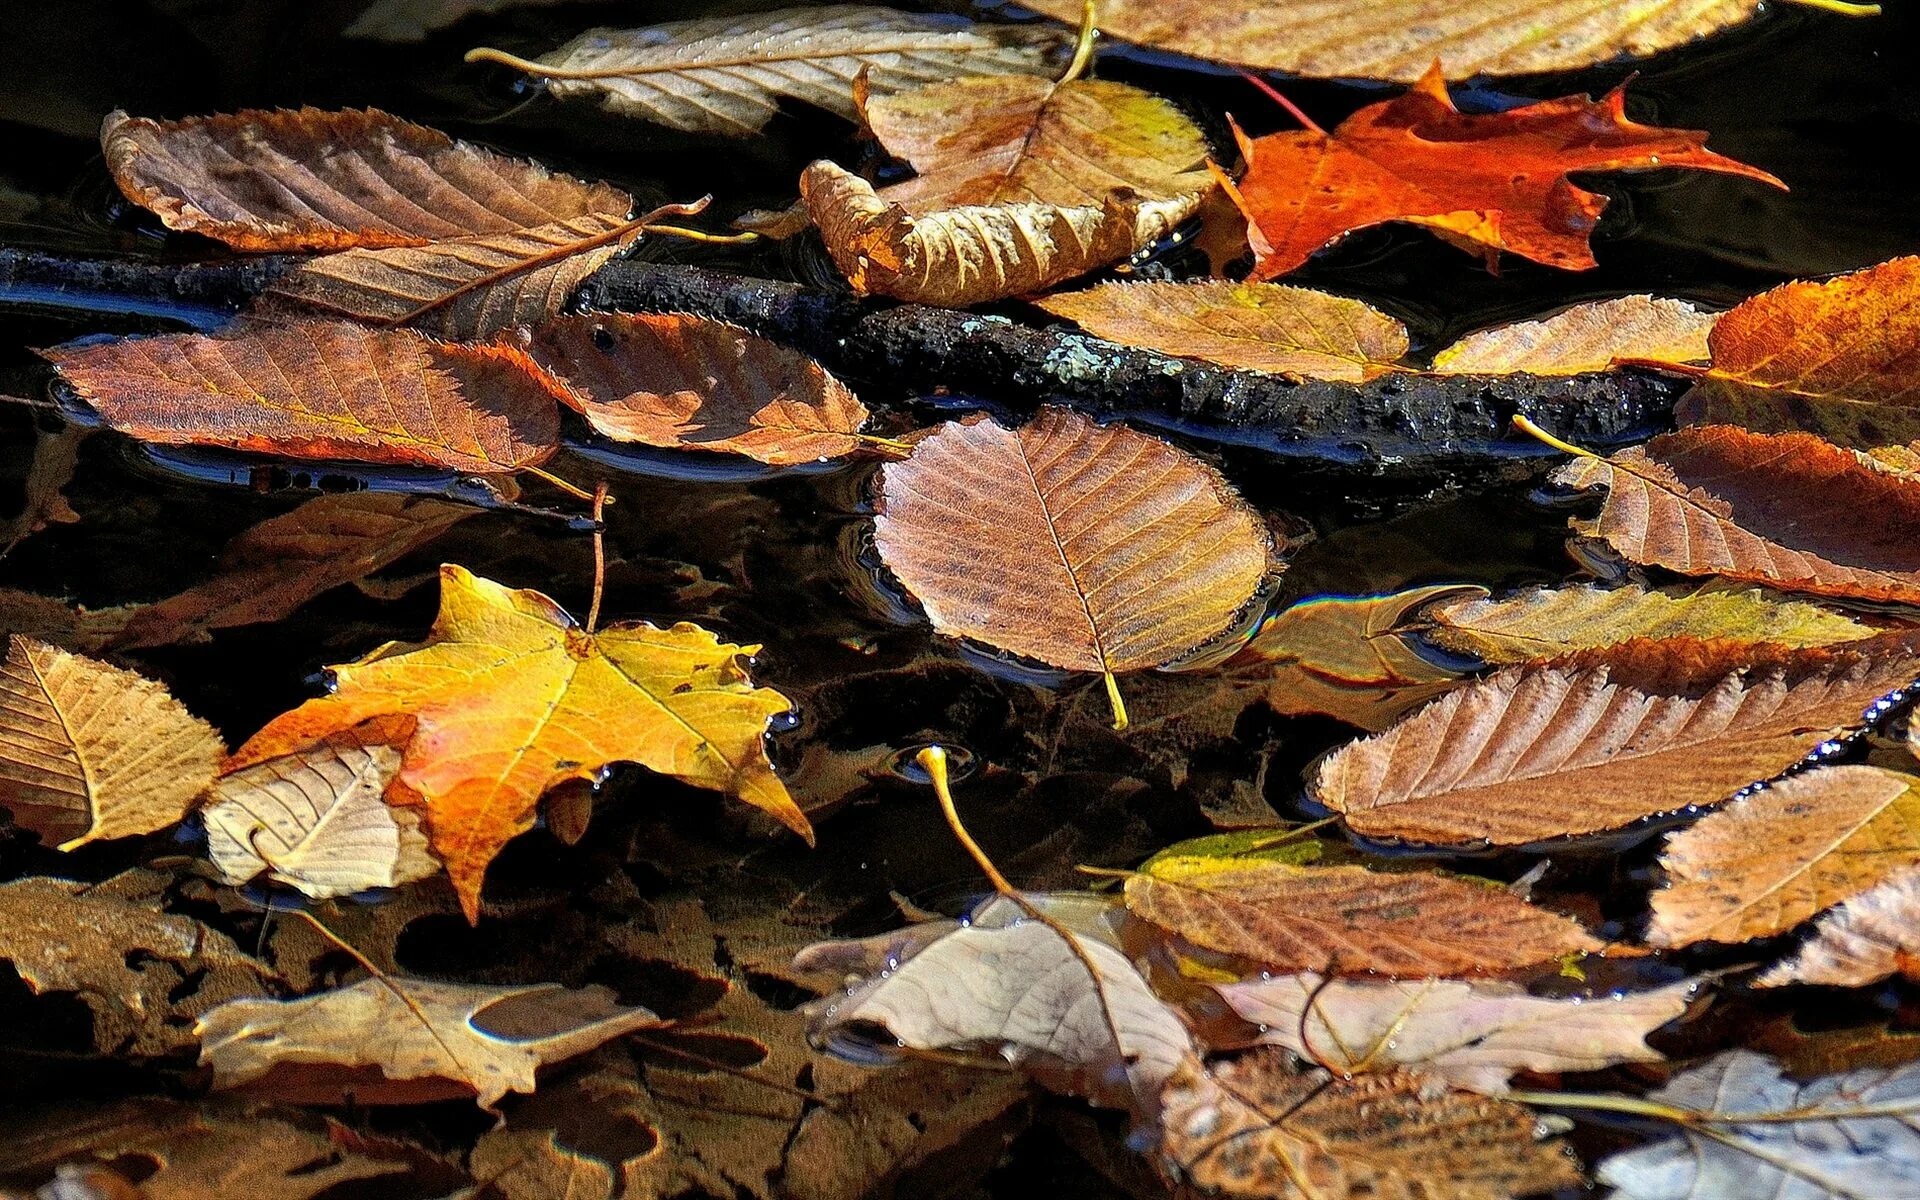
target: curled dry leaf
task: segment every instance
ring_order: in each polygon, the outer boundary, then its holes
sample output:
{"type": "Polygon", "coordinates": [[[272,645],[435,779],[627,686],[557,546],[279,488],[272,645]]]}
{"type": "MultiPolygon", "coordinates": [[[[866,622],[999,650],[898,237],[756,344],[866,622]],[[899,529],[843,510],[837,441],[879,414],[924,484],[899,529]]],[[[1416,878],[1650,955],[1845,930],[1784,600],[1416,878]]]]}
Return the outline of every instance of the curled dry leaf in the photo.
{"type": "Polygon", "coordinates": [[[207,831],[209,856],[226,884],[240,886],[263,872],[315,900],[419,880],[440,871],[440,864],[430,855],[418,808],[388,805],[385,794],[401,766],[401,747],[412,733],[412,722],[405,718],[385,718],[323,738],[310,747],[225,774],[215,782],[202,817],[207,831]]]}
{"type": "Polygon", "coordinates": [[[1710,338],[1711,368],[1675,410],[1677,419],[1688,424],[1732,424],[1763,432],[1807,431],[1845,446],[1865,449],[1920,440],[1920,257],[1903,257],[1830,280],[1791,282],[1752,298],[1723,315],[1710,338]]]}
{"type": "Polygon", "coordinates": [[[1101,426],[1067,409],[1046,408],[1018,431],[979,416],[949,423],[917,442],[910,458],[883,468],[875,538],[882,560],[922,605],[937,630],[1068,669],[1112,675],[1166,665],[1228,634],[1271,573],[1272,542],[1265,525],[1214,468],[1160,440],[1118,425],[1101,426]]]}
{"type": "Polygon", "coordinates": [[[655,446],[739,454],[769,464],[788,465],[847,456],[867,444],[857,433],[869,414],[849,389],[812,359],[731,325],[692,315],[592,314],[554,318],[527,333],[524,345],[534,360],[568,383],[576,403],[596,431],[611,438],[655,446]]]}
{"type": "Polygon", "coordinates": [[[1684,1013],[1697,986],[1688,980],[1650,991],[1599,998],[1533,996],[1519,985],[1497,981],[1413,980],[1391,982],[1331,980],[1310,973],[1249,980],[1216,987],[1237,1015],[1261,1028],[1260,1041],[1284,1047],[1346,1075],[1412,1067],[1455,1088],[1493,1095],[1505,1094],[1514,1073],[1594,1071],[1622,1062],[1653,1062],[1661,1059],[1643,1037],[1684,1013]]]}
{"type": "Polygon", "coordinates": [[[15,633],[0,668],[0,804],[20,827],[36,832],[44,842],[67,851],[90,841],[149,833],[178,822],[210,783],[226,748],[215,731],[173,698],[161,684],[134,673],[15,633]]]}
{"type": "Polygon", "coordinates": [[[378,331],[345,322],[304,321],[286,325],[246,326],[224,335],[178,334],[127,338],[40,352],[111,427],[144,441],[209,446],[296,457],[449,468],[472,473],[502,473],[543,462],[558,448],[558,400],[565,389],[519,352],[506,347],[445,345],[407,330],[378,331]]]}
{"type": "Polygon", "coordinates": [[[1667,885],[1653,894],[1649,942],[1660,947],[1682,947],[1706,940],[1733,944],[1783,933],[1823,910],[1878,885],[1903,868],[1920,865],[1920,794],[1915,791],[1916,776],[1872,766],[1842,765],[1805,772],[1741,798],[1669,837],[1660,861],[1667,874],[1667,885]]]}
{"type": "Polygon", "coordinates": [[[1775,1196],[1806,1200],[1844,1200],[1920,1193],[1920,1064],[1891,1070],[1868,1068],[1800,1084],[1785,1077],[1775,1060],[1746,1050],[1733,1050],[1685,1072],[1646,1097],[1649,1101],[1685,1111],[1690,1119],[1679,1135],[1616,1154],[1601,1163],[1596,1177],[1623,1200],[1712,1200],[1719,1197],[1775,1196]]]}
{"type": "Polygon", "coordinates": [[[1278,1050],[1258,1049],[1204,1068],[1193,1062],[1171,1081],[1166,1097],[1163,1134],[1156,1155],[1162,1171],[1188,1194],[1255,1200],[1309,1200],[1363,1196],[1499,1200],[1581,1185],[1577,1163],[1559,1141],[1542,1139],[1537,1117],[1516,1103],[1436,1089],[1424,1077],[1403,1071],[1341,1079],[1322,1071],[1294,1072],[1278,1050]]]}
{"type": "Polygon", "coordinates": [[[1756,980],[1757,987],[1773,987],[1800,984],[1861,988],[1897,974],[1920,982],[1920,869],[1908,868],[1896,871],[1876,885],[1851,897],[1817,921],[1812,939],[1792,957],[1771,967],[1756,980]]]}
{"type": "Polygon", "coordinates": [[[502,233],[595,215],[621,221],[630,213],[632,197],[610,185],[584,182],[524,160],[508,158],[376,110],[301,110],[253,110],[173,121],[133,118],[118,110],[106,118],[100,133],[107,166],[127,198],[154,211],[169,228],[213,236],[238,249],[275,252],[345,250],[353,247],[414,246],[451,238],[502,233]]]}
{"type": "Polygon", "coordinates": [[[1378,973],[1403,976],[1444,975],[1513,970],[1604,947],[1571,919],[1533,906],[1503,887],[1429,872],[1384,873],[1357,866],[1296,866],[1283,862],[1182,856],[1153,859],[1124,885],[1128,910],[1135,916],[1198,947],[1255,962],[1279,972],[1378,973]]]}
{"type": "Polygon", "coordinates": [[[1236,368],[1265,371],[1292,377],[1358,382],[1383,374],[1408,350],[1408,335],[1404,324],[1359,300],[1283,285],[1206,282],[1107,282],[1086,290],[1043,297],[1036,304],[1109,341],[1236,368]]]}
{"type": "Polygon", "coordinates": [[[1509,667],[1443,695],[1384,733],[1347,745],[1322,762],[1309,791],[1363,836],[1435,844],[1513,845],[1616,828],[1650,815],[1715,803],[1792,765],[1835,732],[1860,726],[1864,709],[1886,693],[1911,683],[1919,666],[1911,637],[1886,635],[1830,648],[1801,649],[1682,638],[1634,641],[1532,665],[1509,667]]]}
{"type": "Polygon", "coordinates": [[[1043,28],[970,24],[943,17],[863,5],[827,5],[674,22],[638,29],[594,28],[534,62],[486,48],[469,52],[468,61],[499,61],[541,78],[555,97],[599,98],[607,109],[689,132],[746,135],[760,131],[776,112],[781,98],[796,98],[850,119],[856,116],[855,80],[864,70],[867,86],[876,97],[957,76],[1046,75],[1065,40],[1058,31],[1043,28]]]}
{"type": "Polygon", "coordinates": [[[1805,602],[1776,598],[1759,589],[1690,585],[1654,590],[1631,584],[1610,588],[1587,585],[1530,589],[1495,601],[1484,596],[1440,603],[1425,610],[1422,634],[1442,647],[1501,665],[1542,660],[1581,650],[1600,648],[1639,638],[1709,638],[1800,647],[1824,646],[1871,637],[1879,632],[1846,616],[1805,602]]]}
{"type": "Polygon", "coordinates": [[[664,629],[636,621],[587,632],[551,599],[533,590],[511,590],[450,564],[441,569],[441,609],[426,644],[387,646],[366,659],[333,668],[336,690],[273,720],[234,754],[230,771],[306,750],[329,736],[378,717],[411,717],[417,724],[389,798],[424,805],[433,849],[445,863],[468,917],[476,921],[485,866],[509,839],[530,827],[541,794],[564,779],[591,779],[612,762],[633,761],[696,786],[721,790],[767,811],[810,840],[811,828],[773,771],[762,742],[769,720],[792,706],[779,692],[753,686],[744,663],[759,647],[729,644],[689,622],[664,629]]]}
{"type": "Polygon", "coordinates": [[[1730,426],[1709,426],[1667,434],[1608,458],[1582,457],[1556,470],[1553,481],[1575,489],[1607,488],[1606,502],[1598,518],[1572,520],[1575,534],[1600,539],[1630,561],[1694,575],[1719,575],[1805,593],[1920,604],[1920,481],[1880,469],[1847,451],[1808,434],[1760,435],[1730,426]],[[1857,519],[1863,511],[1876,515],[1872,522],[1857,519]]]}
{"type": "Polygon", "coordinates": [[[1454,244],[1481,246],[1491,262],[1502,248],[1552,266],[1582,270],[1596,266],[1588,239],[1608,200],[1571,183],[1568,173],[1680,167],[1738,175],[1784,187],[1771,174],[1704,149],[1705,133],[1638,125],[1625,117],[1623,92],[1617,89],[1597,102],[1575,95],[1482,116],[1458,113],[1436,65],[1405,96],[1361,109],[1330,134],[1314,130],[1286,131],[1251,140],[1235,129],[1248,168],[1232,194],[1250,222],[1249,235],[1255,255],[1254,280],[1269,279],[1300,267],[1318,249],[1347,232],[1393,220],[1429,226],[1454,244]]]}
{"type": "Polygon", "coordinates": [[[1718,317],[1681,300],[1635,295],[1577,305],[1548,318],[1505,325],[1469,334],[1433,356],[1432,371],[1442,374],[1503,374],[1566,375],[1608,370],[1620,359],[1648,359],[1679,364],[1698,362],[1709,358],[1708,337],[1718,317]]]}
{"type": "Polygon", "coordinates": [[[243,1089],[289,1103],[415,1103],[470,1095],[488,1110],[509,1092],[533,1093],[536,1068],[576,1056],[622,1035],[664,1024],[646,1009],[619,1006],[605,987],[569,990],[554,983],[502,988],[391,977],[366,979],[347,987],[287,1000],[253,998],[230,1001],[202,1015],[194,1030],[202,1042],[201,1062],[213,1068],[215,1090],[243,1089]]]}

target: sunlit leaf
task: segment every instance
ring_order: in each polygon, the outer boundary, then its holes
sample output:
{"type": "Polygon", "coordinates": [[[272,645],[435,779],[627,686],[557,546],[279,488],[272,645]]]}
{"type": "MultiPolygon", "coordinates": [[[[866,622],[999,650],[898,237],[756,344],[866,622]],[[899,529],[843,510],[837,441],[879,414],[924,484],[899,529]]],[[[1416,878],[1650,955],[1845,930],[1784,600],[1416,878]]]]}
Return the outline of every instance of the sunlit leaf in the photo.
{"type": "Polygon", "coordinates": [[[1434,355],[1431,370],[1443,374],[1500,374],[1522,372],[1537,375],[1566,375],[1608,370],[1618,359],[1650,359],[1681,364],[1702,361],[1709,357],[1708,336],[1718,317],[1700,311],[1685,301],[1636,295],[1578,305],[1545,319],[1513,323],[1469,334],[1434,355]]]}
{"type": "Polygon", "coordinates": [[[1843,987],[1864,987],[1896,974],[1920,981],[1920,869],[1898,869],[1876,885],[1849,898],[1817,921],[1811,940],[1793,956],[1769,969],[1756,980],[1757,987],[1777,987],[1794,983],[1843,987]]]}

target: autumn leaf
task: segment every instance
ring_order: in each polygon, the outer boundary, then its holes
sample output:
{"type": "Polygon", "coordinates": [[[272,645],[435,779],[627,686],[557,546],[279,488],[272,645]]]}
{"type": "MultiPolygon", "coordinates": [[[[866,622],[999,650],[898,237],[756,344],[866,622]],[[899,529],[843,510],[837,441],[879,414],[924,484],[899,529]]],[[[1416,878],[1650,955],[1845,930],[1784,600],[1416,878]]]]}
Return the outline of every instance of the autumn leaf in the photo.
{"type": "Polygon", "coordinates": [[[1423,636],[1449,650],[1469,654],[1498,665],[1538,661],[1581,650],[1601,648],[1639,638],[1707,638],[1802,647],[1825,646],[1874,636],[1878,631],[1841,614],[1801,601],[1778,598],[1758,589],[1688,584],[1656,590],[1628,584],[1610,588],[1587,585],[1530,589],[1496,600],[1484,596],[1447,601],[1427,607],[1419,621],[1423,636]]]}
{"type": "Polygon", "coordinates": [[[1441,374],[1503,374],[1521,372],[1537,375],[1568,375],[1608,370],[1620,359],[1657,360],[1681,365],[1709,358],[1708,338],[1718,315],[1701,311],[1684,301],[1636,295],[1576,305],[1547,318],[1503,325],[1469,334],[1434,355],[1431,370],[1441,374]]]}
{"type": "Polygon", "coordinates": [[[1413,980],[1390,982],[1333,979],[1309,973],[1252,979],[1215,988],[1237,1015],[1260,1028],[1260,1041],[1284,1047],[1344,1075],[1414,1068],[1455,1088],[1491,1095],[1505,1094],[1512,1074],[1593,1071],[1621,1062],[1659,1062],[1661,1056],[1644,1042],[1645,1035],[1682,1015],[1697,987],[1692,981],[1606,999],[1531,995],[1520,985],[1497,981],[1413,980]]]}
{"type": "Polygon", "coordinates": [[[1430,872],[1382,873],[1358,866],[1296,866],[1283,862],[1185,855],[1155,858],[1126,880],[1127,909],[1135,916],[1198,947],[1258,963],[1277,972],[1369,973],[1414,976],[1506,971],[1554,960],[1572,953],[1600,951],[1604,946],[1571,919],[1534,907],[1508,889],[1430,872]]]}
{"type": "Polygon", "coordinates": [[[488,47],[470,51],[465,60],[504,63],[544,81],[549,92],[558,98],[598,98],[608,110],[691,132],[746,136],[764,129],[783,98],[799,99],[844,117],[855,118],[854,80],[864,71],[871,94],[878,96],[958,76],[1045,75],[1066,39],[1057,31],[1042,28],[966,23],[938,16],[863,5],[830,5],[670,22],[638,29],[595,28],[532,62],[488,47]]]}
{"type": "Polygon", "coordinates": [[[1361,109],[1330,134],[1316,130],[1281,132],[1251,140],[1235,129],[1247,170],[1232,194],[1247,217],[1255,259],[1252,279],[1265,280],[1296,270],[1318,249],[1345,233],[1393,220],[1429,226],[1455,245],[1478,244],[1492,263],[1500,249],[1567,270],[1596,266],[1587,238],[1608,201],[1569,182],[1568,174],[1665,167],[1715,171],[1784,186],[1767,173],[1704,149],[1704,133],[1639,125],[1626,118],[1623,92],[1617,89],[1596,103],[1576,95],[1486,115],[1463,115],[1454,108],[1437,64],[1404,96],[1361,109]]]}
{"type": "Polygon", "coordinates": [[[1322,1071],[1292,1072],[1278,1050],[1256,1050],[1205,1067],[1193,1064],[1172,1080],[1167,1091],[1163,1133],[1155,1154],[1163,1172],[1187,1194],[1261,1200],[1322,1200],[1329,1197],[1445,1197],[1449,1200],[1502,1200],[1581,1185],[1578,1166],[1560,1142],[1543,1139],[1537,1118],[1524,1107],[1501,1100],[1434,1090],[1425,1078],[1405,1071],[1341,1078],[1322,1071]]]}
{"type": "Polygon", "coordinates": [[[1920,604],[1920,482],[1868,465],[1853,454],[1807,434],[1760,435],[1729,426],[1710,426],[1664,435],[1608,458],[1582,457],[1556,470],[1552,481],[1578,491],[1606,487],[1606,502],[1597,518],[1571,521],[1575,534],[1601,540],[1631,562],[1694,575],[1718,575],[1804,593],[1920,604]],[[1862,511],[1875,514],[1872,522],[1856,519],[1862,511]]]}
{"type": "Polygon", "coordinates": [[[1040,307],[1110,341],[1234,368],[1265,371],[1292,377],[1359,382],[1384,374],[1409,348],[1405,325],[1362,301],[1284,285],[1203,282],[1107,282],[1079,292],[1054,294],[1035,301],[1040,307]]]}
{"type": "Polygon", "coordinates": [[[1754,981],[1757,987],[1773,987],[1798,984],[1862,988],[1894,975],[1920,980],[1920,869],[1906,868],[1894,871],[1881,882],[1849,898],[1817,920],[1811,939],[1790,958],[1771,967],[1754,981]]]}
{"type": "Polygon", "coordinates": [[[869,414],[847,387],[812,359],[731,325],[691,315],[594,314],[554,318],[528,332],[523,343],[531,358],[568,384],[573,401],[596,431],[613,439],[663,447],[737,454],[768,464],[787,465],[843,457],[871,444],[857,433],[869,414]]]}
{"type": "Polygon", "coordinates": [[[345,322],[312,321],[283,325],[246,326],[223,335],[169,334],[55,348],[41,352],[109,426],[149,442],[213,446],[294,457],[451,468],[474,473],[500,473],[538,464],[555,452],[558,435],[558,401],[565,389],[518,352],[504,346],[455,346],[403,330],[376,331],[345,322]]]}
{"type": "Polygon", "coordinates": [[[882,559],[941,631],[1064,668],[1112,676],[1167,664],[1229,633],[1272,571],[1272,541],[1263,523],[1212,467],[1166,443],[1119,425],[1100,426],[1069,409],[1045,408],[1021,430],[1009,430],[979,415],[945,425],[917,442],[909,459],[883,467],[874,538],[882,559]]]}
{"type": "Polygon", "coordinates": [[[225,749],[218,734],[178,702],[160,684],[134,673],[15,633],[0,668],[0,803],[20,827],[38,833],[43,842],[67,851],[92,841],[149,833],[180,821],[211,781],[225,749]]]}
{"type": "Polygon", "coordinates": [[[1445,694],[1383,733],[1345,746],[1321,763],[1309,791],[1362,836],[1423,843],[1514,845],[1617,828],[1651,815],[1718,803],[1748,784],[1774,776],[1838,731],[1860,726],[1864,709],[1886,693],[1911,683],[1919,666],[1909,637],[1885,635],[1862,642],[1805,650],[1696,639],[1637,640],[1536,664],[1506,668],[1445,694]]]}
{"type": "Polygon", "coordinates": [[[445,239],[504,233],[592,216],[624,221],[632,208],[631,196],[606,184],[589,184],[526,161],[508,158],[376,110],[300,110],[255,110],[160,122],[115,111],[102,125],[101,140],[108,167],[127,198],[154,211],[169,228],[213,236],[240,250],[284,252],[417,245],[445,239]]]}
{"type": "Polygon", "coordinates": [[[1694,825],[1669,836],[1661,860],[1668,882],[1652,896],[1653,917],[1647,939],[1658,947],[1681,947],[1706,940],[1734,944],[1783,933],[1827,908],[1878,885],[1903,868],[1920,865],[1920,795],[1913,790],[1916,776],[1872,766],[1844,765],[1804,772],[1734,801],[1694,825]]]}
{"type": "Polygon", "coordinates": [[[644,622],[623,623],[589,633],[546,596],[531,590],[511,590],[452,564],[441,569],[441,610],[426,644],[391,645],[358,662],[333,668],[336,690],[272,721],[234,754],[229,771],[309,749],[332,734],[377,717],[411,716],[418,726],[405,748],[392,799],[423,804],[434,851],[445,862],[468,917],[477,921],[484,868],[507,841],[530,827],[540,795],[565,779],[593,779],[610,762],[633,761],[691,784],[725,791],[761,808],[810,839],[810,827],[774,773],[762,742],[768,721],[791,707],[785,696],[751,684],[744,661],[759,648],[728,644],[689,622],[663,630],[644,622]]]}
{"type": "Polygon", "coordinates": [[[1711,367],[1677,407],[1676,418],[1684,424],[1731,424],[1762,432],[1807,431],[1841,445],[1865,449],[1920,440],[1920,389],[1915,369],[1920,353],[1920,257],[1903,257],[1829,280],[1791,282],[1751,298],[1723,315],[1710,338],[1711,367]]]}
{"type": "Polygon", "coordinates": [[[413,1103],[471,1095],[480,1107],[491,1110],[509,1092],[533,1093],[536,1068],[573,1057],[620,1036],[664,1024],[645,1008],[619,1006],[603,986],[572,990],[551,983],[512,987],[447,983],[394,977],[364,979],[350,986],[292,999],[249,998],[230,1001],[202,1015],[194,1029],[202,1044],[201,1063],[212,1067],[215,1090],[243,1088],[284,1102],[334,1104],[349,1096],[355,1104],[413,1103]]]}
{"type": "Polygon", "coordinates": [[[63,489],[72,481],[80,445],[91,431],[67,424],[55,432],[38,431],[35,436],[32,458],[22,484],[25,500],[20,512],[14,518],[0,519],[0,560],[29,536],[52,524],[68,524],[81,520],[64,496],[63,489]]]}

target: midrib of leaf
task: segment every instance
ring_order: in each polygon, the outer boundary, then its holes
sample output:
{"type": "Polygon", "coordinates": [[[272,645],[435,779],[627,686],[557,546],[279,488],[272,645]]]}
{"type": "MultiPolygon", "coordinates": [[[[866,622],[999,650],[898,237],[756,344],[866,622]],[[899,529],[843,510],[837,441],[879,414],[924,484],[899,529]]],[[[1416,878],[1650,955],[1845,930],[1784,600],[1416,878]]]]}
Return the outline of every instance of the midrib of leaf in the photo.
{"type": "Polygon", "coordinates": [[[87,837],[98,824],[97,797],[97,780],[91,765],[62,706],[34,654],[29,650],[24,650],[21,656],[33,674],[34,681],[46,697],[51,711],[82,775],[83,799],[89,828],[77,839],[61,847],[68,848],[87,837]]]}
{"type": "MultiPolygon", "coordinates": [[[[978,50],[955,45],[914,43],[912,35],[904,35],[907,40],[894,44],[880,42],[821,48],[802,48],[769,54],[686,60],[654,64],[646,61],[630,62],[623,66],[571,69],[543,64],[533,60],[518,60],[514,64],[528,73],[559,80],[585,80],[631,77],[658,74],[689,74],[698,71],[763,66],[793,62],[819,63],[836,58],[861,58],[889,54],[909,55],[919,53],[945,54],[957,57],[991,54],[1013,48],[990,43],[978,50]]],[[[658,47],[643,47],[622,52],[635,54],[658,47]]],[[[513,57],[501,55],[496,62],[513,57]]],[[[960,31],[972,38],[971,31],[960,31]]]]}
{"type": "Polygon", "coordinates": [[[1110,661],[1098,623],[1091,610],[1090,597],[1080,581],[1061,540],[1054,518],[1030,457],[1024,436],[1016,432],[1011,438],[1034,493],[1037,505],[1061,564],[1066,573],[1075,596],[1081,606],[1096,655],[1103,673],[1111,674],[1110,661]]]}

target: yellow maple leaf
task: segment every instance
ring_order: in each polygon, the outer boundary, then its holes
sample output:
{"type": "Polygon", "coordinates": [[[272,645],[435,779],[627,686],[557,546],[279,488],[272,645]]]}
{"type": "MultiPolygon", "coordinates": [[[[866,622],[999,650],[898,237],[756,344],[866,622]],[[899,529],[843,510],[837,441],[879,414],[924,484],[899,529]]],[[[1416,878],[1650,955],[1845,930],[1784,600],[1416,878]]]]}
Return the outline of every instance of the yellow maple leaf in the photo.
{"type": "Polygon", "coordinates": [[[727,792],[770,813],[810,841],[812,828],[772,769],[761,740],[770,718],[791,709],[786,697],[751,683],[744,663],[759,647],[729,644],[690,622],[663,629],[644,622],[623,623],[589,633],[548,597],[531,589],[512,590],[452,564],[441,567],[441,609],[426,644],[391,645],[356,663],[334,668],[337,689],[273,720],[231,758],[229,772],[311,745],[323,737],[376,716],[408,716],[416,723],[388,798],[425,806],[433,848],[445,863],[470,921],[477,918],[484,868],[509,839],[530,827],[540,795],[563,780],[594,777],[610,762],[633,761],[688,783],[727,792]]]}

